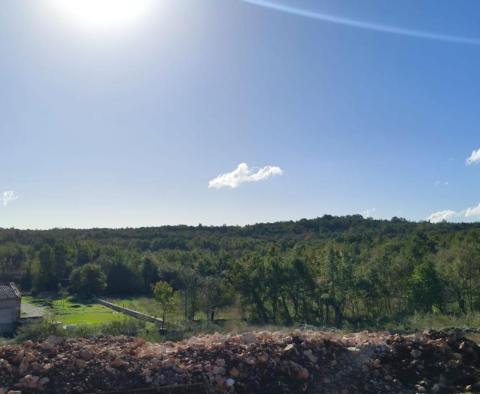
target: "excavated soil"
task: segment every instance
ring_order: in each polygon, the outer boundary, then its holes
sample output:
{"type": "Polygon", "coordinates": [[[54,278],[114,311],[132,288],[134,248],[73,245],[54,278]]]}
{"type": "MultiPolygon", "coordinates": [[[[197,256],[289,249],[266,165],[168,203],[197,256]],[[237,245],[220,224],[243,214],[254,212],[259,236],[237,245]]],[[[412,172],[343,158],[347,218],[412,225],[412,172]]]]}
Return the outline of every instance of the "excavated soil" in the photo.
{"type": "Polygon", "coordinates": [[[266,393],[437,393],[480,392],[480,348],[460,333],[429,332],[406,336],[364,332],[346,335],[316,332],[297,331],[292,333],[280,332],[262,332],[223,336],[218,334],[192,338],[184,342],[147,343],[139,339],[123,337],[100,337],[92,339],[49,337],[45,342],[35,343],[28,341],[20,345],[0,346],[0,394],[11,393],[92,393],[186,385],[185,392],[266,393]]]}

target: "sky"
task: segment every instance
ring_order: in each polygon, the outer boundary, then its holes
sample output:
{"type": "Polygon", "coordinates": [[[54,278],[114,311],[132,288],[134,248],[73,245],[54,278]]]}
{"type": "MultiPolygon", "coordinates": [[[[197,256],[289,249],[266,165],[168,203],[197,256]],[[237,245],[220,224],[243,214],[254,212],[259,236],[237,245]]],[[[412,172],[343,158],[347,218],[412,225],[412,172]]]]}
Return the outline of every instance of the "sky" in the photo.
{"type": "Polygon", "coordinates": [[[117,0],[63,0],[1,0],[0,13],[0,227],[35,228],[71,227],[76,228],[154,226],[168,224],[239,225],[333,215],[360,214],[377,218],[403,217],[412,220],[477,221],[480,217],[480,133],[478,122],[480,87],[480,3],[472,0],[405,0],[399,3],[386,0],[198,0],[117,0]]]}

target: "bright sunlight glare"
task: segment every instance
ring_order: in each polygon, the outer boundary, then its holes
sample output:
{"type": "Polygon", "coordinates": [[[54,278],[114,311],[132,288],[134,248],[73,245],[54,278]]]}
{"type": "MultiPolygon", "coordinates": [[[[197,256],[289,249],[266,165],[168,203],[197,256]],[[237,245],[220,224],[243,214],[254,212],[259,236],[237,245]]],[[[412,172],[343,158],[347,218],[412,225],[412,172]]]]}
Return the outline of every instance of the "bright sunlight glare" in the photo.
{"type": "Polygon", "coordinates": [[[52,0],[54,6],[66,16],[82,27],[107,28],[122,27],[137,21],[148,12],[153,3],[153,0],[52,0]]]}

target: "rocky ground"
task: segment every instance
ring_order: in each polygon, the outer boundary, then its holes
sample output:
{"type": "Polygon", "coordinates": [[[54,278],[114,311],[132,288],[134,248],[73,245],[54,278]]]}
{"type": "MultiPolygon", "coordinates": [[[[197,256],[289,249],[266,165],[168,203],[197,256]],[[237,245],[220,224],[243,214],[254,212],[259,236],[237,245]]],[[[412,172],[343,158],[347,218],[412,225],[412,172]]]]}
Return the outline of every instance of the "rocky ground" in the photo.
{"type": "MultiPolygon", "coordinates": [[[[0,393],[90,393],[196,383],[202,383],[208,392],[257,393],[305,392],[314,393],[439,393],[480,392],[480,348],[459,333],[426,332],[422,334],[405,336],[365,332],[343,336],[339,334],[300,331],[292,333],[276,332],[262,332],[239,335],[208,335],[177,343],[154,344],[127,337],[101,337],[93,339],[67,339],[52,337],[41,343],[26,342],[21,345],[0,346],[0,393]]],[[[190,392],[200,392],[199,387],[194,386],[190,392]]]]}

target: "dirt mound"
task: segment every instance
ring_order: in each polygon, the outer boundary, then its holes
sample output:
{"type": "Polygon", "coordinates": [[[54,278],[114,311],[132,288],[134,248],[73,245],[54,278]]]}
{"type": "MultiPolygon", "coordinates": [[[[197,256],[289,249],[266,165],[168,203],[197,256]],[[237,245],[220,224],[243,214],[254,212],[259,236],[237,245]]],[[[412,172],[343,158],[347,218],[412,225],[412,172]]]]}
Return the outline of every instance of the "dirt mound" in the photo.
{"type": "Polygon", "coordinates": [[[101,337],[93,339],[65,339],[53,336],[43,342],[35,343],[28,341],[21,345],[0,346],[0,394],[15,390],[25,393],[89,393],[195,383],[203,383],[210,392],[261,393],[299,392],[320,393],[412,393],[417,392],[446,393],[469,391],[480,392],[480,348],[460,334],[450,334],[439,332],[426,332],[421,335],[404,336],[365,332],[343,336],[337,334],[299,331],[294,333],[276,332],[247,333],[242,335],[210,335],[176,343],[153,344],[127,337],[101,337]]]}

